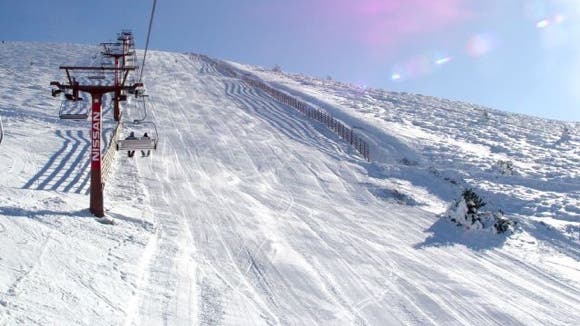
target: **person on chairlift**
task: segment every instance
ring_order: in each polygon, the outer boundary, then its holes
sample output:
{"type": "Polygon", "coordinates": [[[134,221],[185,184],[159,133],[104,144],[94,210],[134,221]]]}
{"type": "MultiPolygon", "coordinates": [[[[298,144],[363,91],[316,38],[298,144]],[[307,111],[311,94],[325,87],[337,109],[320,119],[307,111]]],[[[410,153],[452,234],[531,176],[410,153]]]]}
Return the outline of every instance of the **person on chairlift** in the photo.
{"type": "MultiPolygon", "coordinates": [[[[150,154],[150,150],[146,150],[148,151],[146,152],[143,150],[141,150],[142,155],[143,157],[147,156],[147,158],[150,154]]],[[[142,139],[146,139],[146,140],[150,139],[150,138],[147,133],[148,132],[145,132],[142,138],[142,139]]]]}
{"type": "MultiPolygon", "coordinates": [[[[125,138],[127,139],[125,140],[135,140],[139,139],[135,136],[134,132],[130,132],[129,136],[125,138]]],[[[135,153],[135,151],[133,150],[129,150],[128,153],[128,157],[133,157],[135,153]]]]}

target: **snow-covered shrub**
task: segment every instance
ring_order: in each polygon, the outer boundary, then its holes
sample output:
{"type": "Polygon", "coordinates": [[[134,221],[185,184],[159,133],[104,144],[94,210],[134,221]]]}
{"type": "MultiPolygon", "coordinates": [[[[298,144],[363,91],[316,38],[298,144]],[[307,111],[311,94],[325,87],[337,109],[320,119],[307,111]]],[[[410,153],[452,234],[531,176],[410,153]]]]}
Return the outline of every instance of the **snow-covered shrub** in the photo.
{"type": "Polygon", "coordinates": [[[416,161],[409,159],[406,157],[404,157],[400,162],[405,165],[408,166],[417,166],[419,163],[416,161]]]}
{"type": "Polygon", "coordinates": [[[498,233],[504,233],[514,228],[515,222],[505,217],[501,211],[495,214],[494,213],[495,221],[493,227],[497,234],[498,233]]]}
{"type": "Polygon", "coordinates": [[[444,215],[444,217],[461,226],[471,230],[480,230],[491,229],[498,233],[504,233],[512,229],[515,224],[514,222],[504,217],[502,211],[494,213],[481,211],[481,208],[486,205],[485,201],[471,189],[466,189],[459,198],[452,204],[444,215]]]}
{"type": "Polygon", "coordinates": [[[501,173],[503,175],[515,175],[516,173],[513,162],[508,160],[504,161],[505,160],[500,160],[495,164],[495,169],[501,173]]]}

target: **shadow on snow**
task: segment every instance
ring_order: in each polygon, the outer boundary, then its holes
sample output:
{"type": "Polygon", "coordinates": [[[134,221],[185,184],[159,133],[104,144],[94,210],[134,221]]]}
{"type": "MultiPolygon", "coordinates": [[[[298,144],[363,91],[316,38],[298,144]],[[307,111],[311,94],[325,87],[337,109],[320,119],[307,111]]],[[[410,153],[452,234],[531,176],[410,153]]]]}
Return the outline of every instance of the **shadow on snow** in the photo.
{"type": "Polygon", "coordinates": [[[415,245],[414,249],[422,249],[430,247],[445,247],[457,245],[462,245],[470,249],[478,251],[483,251],[501,247],[505,242],[507,240],[508,236],[500,234],[495,234],[491,231],[473,230],[466,230],[445,219],[440,218],[430,227],[424,232],[431,233],[423,242],[415,245]]]}
{"type": "Polygon", "coordinates": [[[74,132],[68,130],[64,132],[60,131],[56,131],[56,136],[62,139],[62,143],[61,147],[48,161],[23,187],[23,189],[50,190],[88,194],[88,184],[90,177],[88,171],[89,165],[88,154],[90,142],[81,130],[74,132]]]}

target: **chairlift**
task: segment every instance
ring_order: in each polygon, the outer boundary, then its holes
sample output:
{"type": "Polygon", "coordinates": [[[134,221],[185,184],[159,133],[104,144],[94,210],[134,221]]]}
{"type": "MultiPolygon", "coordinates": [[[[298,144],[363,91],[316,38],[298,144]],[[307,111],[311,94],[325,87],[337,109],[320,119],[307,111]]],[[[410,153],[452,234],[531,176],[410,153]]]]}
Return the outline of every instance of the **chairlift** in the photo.
{"type": "Polygon", "coordinates": [[[65,94],[65,100],[62,101],[59,110],[59,118],[67,120],[86,120],[89,115],[89,107],[80,97],[75,100],[71,94],[65,94]]]}
{"type": "Polygon", "coordinates": [[[51,91],[52,97],[56,97],[60,95],[62,92],[62,90],[58,89],[52,89],[51,91]]]}
{"type": "Polygon", "coordinates": [[[148,95],[145,95],[145,89],[143,87],[139,87],[132,90],[130,90],[130,93],[135,95],[135,97],[143,97],[148,95]]]}
{"type": "MultiPolygon", "coordinates": [[[[143,92],[143,88],[141,87],[137,87],[139,88],[132,88],[127,90],[128,93],[134,95],[138,93],[139,92],[143,92]]],[[[128,83],[130,84],[134,84],[137,83],[137,79],[132,75],[133,76],[129,77],[128,83]]]]}
{"type": "Polygon", "coordinates": [[[127,129],[129,129],[129,135],[133,134],[133,137],[120,137],[116,145],[117,150],[126,150],[130,151],[141,150],[156,150],[158,142],[158,131],[155,123],[151,121],[145,121],[147,114],[146,100],[147,95],[140,95],[141,101],[143,106],[144,114],[141,119],[136,119],[131,122],[127,123],[127,129]],[[148,135],[148,137],[136,137],[135,134],[140,135],[138,134],[148,135]]]}
{"type": "Polygon", "coordinates": [[[107,58],[108,57],[103,57],[101,60],[101,66],[104,67],[112,67],[114,66],[114,62],[107,58]]]}
{"type": "Polygon", "coordinates": [[[91,75],[87,77],[90,80],[104,80],[106,78],[103,73],[103,75],[91,75]]]}
{"type": "Polygon", "coordinates": [[[139,122],[139,123],[131,125],[129,135],[123,139],[118,139],[116,143],[116,149],[119,150],[135,151],[136,150],[156,150],[158,142],[158,134],[157,129],[155,123],[151,122],[139,122]],[[143,135],[147,134],[148,137],[143,136],[139,137],[134,136],[136,134],[140,134],[139,131],[145,131],[143,135]],[[130,137],[132,133],[134,137],[130,137]]]}
{"type": "Polygon", "coordinates": [[[81,101],[84,99],[81,97],[75,97],[75,95],[69,93],[65,93],[64,95],[66,100],[69,101],[75,102],[76,101],[81,101]]]}
{"type": "MultiPolygon", "coordinates": [[[[85,78],[91,81],[97,81],[106,80],[107,78],[107,77],[104,70],[100,70],[102,71],[97,71],[92,74],[88,74],[85,78]]],[[[103,65],[100,67],[104,67],[103,65]]]]}

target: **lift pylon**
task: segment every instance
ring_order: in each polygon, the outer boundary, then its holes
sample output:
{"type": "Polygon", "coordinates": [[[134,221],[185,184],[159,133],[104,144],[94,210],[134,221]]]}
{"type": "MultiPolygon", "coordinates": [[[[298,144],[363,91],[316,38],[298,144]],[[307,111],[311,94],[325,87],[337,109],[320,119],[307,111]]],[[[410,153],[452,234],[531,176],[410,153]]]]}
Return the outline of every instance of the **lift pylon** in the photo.
{"type": "Polygon", "coordinates": [[[50,85],[55,87],[52,92],[53,95],[61,93],[67,90],[72,90],[74,93],[83,92],[91,94],[91,147],[90,151],[91,171],[90,202],[90,210],[96,217],[104,217],[104,211],[103,188],[101,168],[101,138],[102,116],[101,112],[103,95],[112,92],[118,93],[122,90],[128,90],[143,86],[140,82],[132,85],[125,85],[128,73],[136,68],[134,67],[125,67],[117,69],[109,67],[90,67],[68,66],[61,66],[60,69],[65,70],[68,81],[68,84],[63,84],[57,81],[50,82],[50,85]],[[120,70],[124,74],[120,83],[116,85],[97,85],[91,84],[91,78],[85,81],[71,77],[71,73],[75,72],[82,73],[89,73],[99,71],[104,73],[109,72],[116,72],[120,70]]]}
{"type": "Polygon", "coordinates": [[[117,39],[122,45],[122,52],[126,54],[125,55],[122,59],[122,66],[125,66],[127,63],[127,57],[135,55],[134,46],[134,41],[132,31],[128,30],[122,30],[122,32],[118,33],[118,37],[117,39]]]}
{"type": "MultiPolygon", "coordinates": [[[[122,59],[122,67],[125,67],[126,60],[125,58],[131,54],[125,45],[126,41],[122,43],[100,43],[104,48],[102,55],[106,57],[114,58],[114,65],[115,69],[119,69],[120,59],[122,59]]],[[[121,118],[120,103],[118,102],[126,100],[126,96],[119,91],[115,92],[113,100],[114,102],[114,120],[118,122],[121,118]]],[[[115,74],[115,85],[118,85],[119,81],[119,70],[115,74]]]]}

